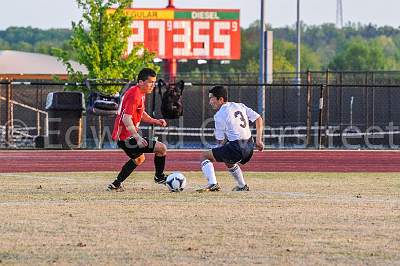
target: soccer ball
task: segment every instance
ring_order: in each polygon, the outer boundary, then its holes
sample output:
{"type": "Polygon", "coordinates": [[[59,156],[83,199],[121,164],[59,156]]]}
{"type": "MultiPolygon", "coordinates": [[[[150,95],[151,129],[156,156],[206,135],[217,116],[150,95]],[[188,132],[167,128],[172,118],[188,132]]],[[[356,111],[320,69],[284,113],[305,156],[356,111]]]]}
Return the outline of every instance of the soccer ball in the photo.
{"type": "Polygon", "coordinates": [[[166,185],[171,192],[179,192],[183,190],[185,188],[186,184],[186,178],[182,173],[178,172],[174,172],[167,177],[166,181],[166,185]]]}

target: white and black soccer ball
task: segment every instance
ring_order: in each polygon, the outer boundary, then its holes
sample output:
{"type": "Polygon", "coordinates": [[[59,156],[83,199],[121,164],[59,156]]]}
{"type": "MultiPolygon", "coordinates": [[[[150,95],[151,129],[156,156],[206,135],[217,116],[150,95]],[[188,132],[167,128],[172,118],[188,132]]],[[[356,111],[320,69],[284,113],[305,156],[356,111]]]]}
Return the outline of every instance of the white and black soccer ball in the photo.
{"type": "Polygon", "coordinates": [[[186,178],[182,173],[178,172],[174,172],[167,177],[166,181],[166,185],[171,192],[179,192],[183,190],[186,186],[186,178]]]}

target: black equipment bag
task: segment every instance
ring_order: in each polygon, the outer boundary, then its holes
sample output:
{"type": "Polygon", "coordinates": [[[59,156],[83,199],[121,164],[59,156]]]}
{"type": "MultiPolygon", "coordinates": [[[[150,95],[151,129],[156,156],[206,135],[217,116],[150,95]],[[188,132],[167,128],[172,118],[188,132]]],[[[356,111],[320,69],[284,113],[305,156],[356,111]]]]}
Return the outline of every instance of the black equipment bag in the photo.
{"type": "Polygon", "coordinates": [[[118,111],[119,101],[120,103],[120,97],[118,96],[113,96],[105,95],[99,92],[95,92],[93,91],[89,93],[88,106],[88,111],[94,114],[99,115],[116,115],[118,111]]]}
{"type": "Polygon", "coordinates": [[[159,79],[158,82],[159,93],[161,97],[161,112],[164,118],[169,119],[176,119],[183,115],[183,110],[182,95],[184,88],[184,81],[182,80],[175,84],[167,84],[161,79],[159,79]]]}
{"type": "MultiPolygon", "coordinates": [[[[86,80],[85,83],[86,87],[89,89],[89,95],[88,99],[87,110],[88,112],[93,114],[102,116],[115,115],[119,112],[118,111],[120,100],[120,96],[119,94],[115,95],[105,95],[105,94],[91,89],[89,80],[86,80]]],[[[121,90],[123,90],[129,85],[129,83],[121,90]]]]}

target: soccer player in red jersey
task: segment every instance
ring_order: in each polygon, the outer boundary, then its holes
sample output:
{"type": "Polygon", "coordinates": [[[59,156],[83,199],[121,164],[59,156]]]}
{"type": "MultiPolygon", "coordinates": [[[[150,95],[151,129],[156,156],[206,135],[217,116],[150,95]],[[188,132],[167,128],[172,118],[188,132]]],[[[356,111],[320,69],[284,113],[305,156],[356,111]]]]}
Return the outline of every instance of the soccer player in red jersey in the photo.
{"type": "Polygon", "coordinates": [[[130,88],[123,94],[116,119],[115,118],[114,129],[112,135],[112,139],[116,141],[119,148],[121,148],[130,158],[125,164],[114,181],[106,188],[111,191],[123,191],[122,182],[132,173],[135,168],[144,162],[144,153],[155,153],[154,159],[155,171],[154,182],[165,185],[166,177],[164,173],[166,153],[167,150],[166,145],[161,142],[142,137],[139,133],[138,128],[141,121],[150,124],[165,127],[167,124],[164,119],[156,119],[149,116],[145,111],[145,100],[146,94],[151,94],[156,84],[156,75],[155,71],[149,68],[143,68],[138,75],[138,83],[130,88]]]}

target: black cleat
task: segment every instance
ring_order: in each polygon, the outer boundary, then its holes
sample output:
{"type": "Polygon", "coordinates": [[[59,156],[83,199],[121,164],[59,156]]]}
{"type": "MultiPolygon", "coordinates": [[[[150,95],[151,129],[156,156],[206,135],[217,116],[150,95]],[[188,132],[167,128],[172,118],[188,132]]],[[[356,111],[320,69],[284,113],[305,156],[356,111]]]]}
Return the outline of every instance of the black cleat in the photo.
{"type": "Polygon", "coordinates": [[[249,191],[249,188],[247,184],[242,187],[237,186],[232,189],[232,191],[249,191]]]}
{"type": "Polygon", "coordinates": [[[163,174],[159,176],[154,176],[154,182],[158,184],[162,184],[164,185],[166,184],[167,174],[166,176],[163,172],[163,174]]]}
{"type": "Polygon", "coordinates": [[[195,191],[200,192],[213,192],[220,191],[221,188],[220,187],[217,182],[217,184],[210,184],[206,186],[203,188],[198,189],[195,191]]]}
{"type": "Polygon", "coordinates": [[[107,191],[123,192],[125,190],[122,184],[119,186],[118,187],[116,186],[112,183],[107,186],[107,191]]]}

